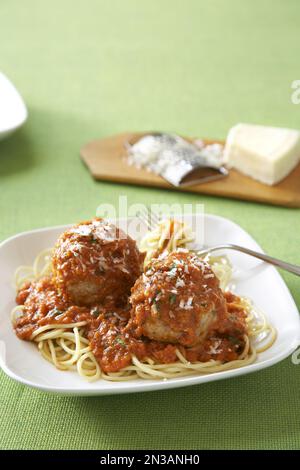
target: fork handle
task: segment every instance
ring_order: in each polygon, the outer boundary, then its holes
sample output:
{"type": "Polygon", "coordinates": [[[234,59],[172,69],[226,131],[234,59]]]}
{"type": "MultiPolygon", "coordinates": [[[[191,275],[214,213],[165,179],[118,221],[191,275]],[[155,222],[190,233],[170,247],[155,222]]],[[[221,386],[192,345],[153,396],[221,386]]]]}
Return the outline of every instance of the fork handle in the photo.
{"type": "Polygon", "coordinates": [[[232,244],[225,244],[223,245],[219,245],[215,247],[210,248],[206,250],[200,250],[197,254],[205,254],[222,249],[229,249],[238,251],[249,255],[257,258],[268,263],[278,267],[296,275],[300,276],[300,266],[295,265],[278,259],[262,253],[254,251],[250,249],[240,246],[232,244]]]}

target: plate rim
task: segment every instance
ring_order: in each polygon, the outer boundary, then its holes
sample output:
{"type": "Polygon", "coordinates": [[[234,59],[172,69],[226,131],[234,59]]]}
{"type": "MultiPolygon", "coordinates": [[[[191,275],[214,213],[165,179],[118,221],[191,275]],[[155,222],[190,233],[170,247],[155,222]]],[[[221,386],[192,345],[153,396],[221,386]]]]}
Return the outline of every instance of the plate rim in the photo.
{"type": "Polygon", "coordinates": [[[5,127],[0,127],[0,138],[5,137],[12,133],[24,125],[28,118],[28,110],[24,100],[17,88],[15,86],[13,82],[1,71],[0,72],[0,84],[2,80],[3,81],[7,87],[13,89],[14,93],[16,94],[21,105],[23,109],[23,115],[20,119],[16,120],[15,125],[11,126],[6,125],[5,127]]]}

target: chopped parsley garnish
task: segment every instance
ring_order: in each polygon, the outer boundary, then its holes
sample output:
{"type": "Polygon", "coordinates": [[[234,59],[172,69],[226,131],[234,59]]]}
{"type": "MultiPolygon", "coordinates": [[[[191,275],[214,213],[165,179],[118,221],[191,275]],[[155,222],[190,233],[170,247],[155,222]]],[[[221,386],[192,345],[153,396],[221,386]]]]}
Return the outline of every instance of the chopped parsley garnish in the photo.
{"type": "Polygon", "coordinates": [[[126,344],[124,340],[120,337],[117,337],[114,342],[123,346],[126,346],[126,344]]]}
{"type": "Polygon", "coordinates": [[[241,343],[240,339],[234,336],[228,336],[228,340],[234,345],[240,345],[241,343]]]}
{"type": "Polygon", "coordinates": [[[49,310],[49,315],[51,316],[55,316],[54,317],[59,315],[63,313],[63,311],[62,311],[55,307],[55,308],[50,311],[49,310]]]}
{"type": "Polygon", "coordinates": [[[161,292],[160,290],[156,290],[155,297],[155,299],[159,300],[159,299],[161,292]]]}
{"type": "Polygon", "coordinates": [[[170,304],[174,304],[175,303],[177,298],[176,294],[172,293],[171,295],[170,293],[169,300],[170,304]]]}
{"type": "Polygon", "coordinates": [[[90,233],[89,236],[88,240],[92,243],[97,243],[98,240],[96,236],[92,233],[90,233]]]}
{"type": "Polygon", "coordinates": [[[157,313],[159,313],[160,309],[160,304],[158,300],[154,299],[153,301],[153,305],[156,312],[157,313]]]}
{"type": "Polygon", "coordinates": [[[161,291],[159,290],[157,290],[155,296],[153,300],[153,305],[156,312],[157,313],[159,312],[160,308],[160,303],[159,303],[161,295],[161,291]]]}
{"type": "Polygon", "coordinates": [[[97,318],[99,316],[100,312],[100,311],[98,307],[93,307],[95,308],[92,308],[90,312],[93,317],[97,318]]]}
{"type": "Polygon", "coordinates": [[[178,267],[177,266],[175,263],[173,263],[171,264],[169,269],[172,270],[178,267]]]}

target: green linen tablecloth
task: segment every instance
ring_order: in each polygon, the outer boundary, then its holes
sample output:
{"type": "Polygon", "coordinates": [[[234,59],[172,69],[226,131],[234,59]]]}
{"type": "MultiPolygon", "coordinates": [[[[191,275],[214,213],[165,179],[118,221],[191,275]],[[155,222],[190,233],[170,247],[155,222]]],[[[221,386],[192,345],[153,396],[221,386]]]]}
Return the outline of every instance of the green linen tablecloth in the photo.
{"type": "MultiPolygon", "coordinates": [[[[0,68],[15,82],[29,107],[29,121],[22,130],[0,144],[0,238],[4,239],[18,232],[44,226],[68,223],[92,217],[101,202],[117,203],[120,194],[127,194],[129,202],[204,203],[206,212],[228,217],[250,232],[266,251],[283,259],[300,264],[300,210],[282,208],[225,199],[93,181],[79,158],[79,147],[91,139],[129,130],[146,130],[153,129],[179,132],[183,134],[225,138],[228,128],[240,121],[300,128],[300,105],[291,104],[292,81],[299,79],[300,5],[299,0],[185,0],[50,0],[11,0],[0,2],[0,68]]],[[[292,365],[290,358],[273,367],[247,376],[182,389],[133,395],[88,398],[55,396],[31,389],[16,383],[0,372],[0,448],[5,449],[111,449],[115,448],[176,449],[292,449],[300,447],[300,366],[292,365]]],[[[299,278],[283,274],[294,298],[300,307],[299,278]]]]}

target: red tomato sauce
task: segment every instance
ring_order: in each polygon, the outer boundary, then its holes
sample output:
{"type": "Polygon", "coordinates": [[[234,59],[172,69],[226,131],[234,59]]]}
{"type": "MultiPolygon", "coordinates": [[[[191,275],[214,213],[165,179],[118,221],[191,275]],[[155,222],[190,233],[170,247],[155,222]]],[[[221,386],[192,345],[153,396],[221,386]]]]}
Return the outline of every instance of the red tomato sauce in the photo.
{"type": "Polygon", "coordinates": [[[44,278],[40,280],[25,284],[18,293],[16,300],[19,305],[24,305],[24,313],[17,318],[14,326],[17,336],[24,340],[30,340],[33,332],[42,326],[50,324],[65,324],[86,321],[85,333],[90,343],[91,348],[103,372],[116,372],[131,364],[133,354],[140,360],[150,358],[157,363],[171,363],[177,361],[176,350],[179,349],[186,359],[192,362],[199,361],[217,360],[225,362],[237,359],[243,350],[245,345],[244,336],[247,332],[246,323],[246,314],[239,301],[238,297],[229,293],[224,294],[227,306],[227,314],[220,317],[210,327],[205,340],[199,345],[191,348],[170,343],[151,340],[143,336],[139,337],[135,336],[135,330],[130,320],[130,306],[116,307],[111,301],[103,305],[97,304],[87,307],[73,306],[63,292],[57,290],[51,278],[44,278]]]}

